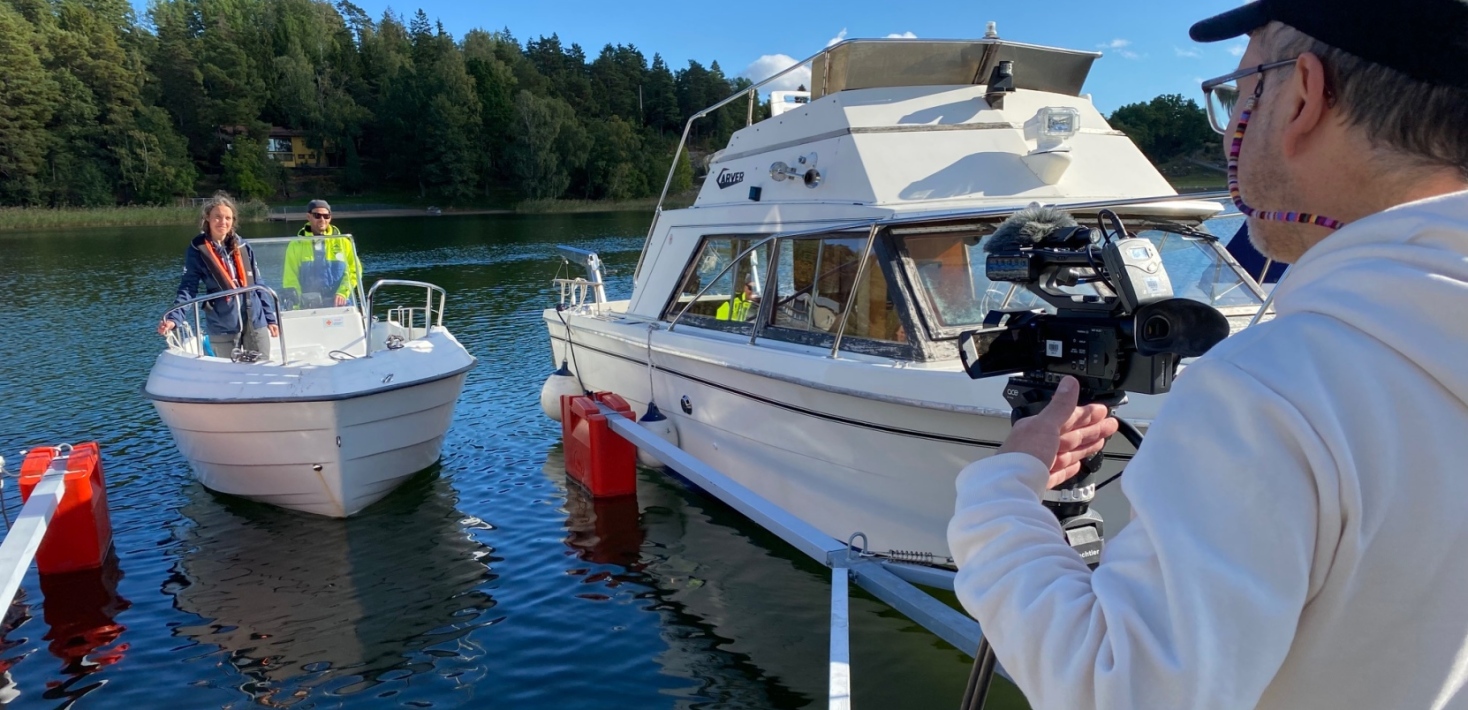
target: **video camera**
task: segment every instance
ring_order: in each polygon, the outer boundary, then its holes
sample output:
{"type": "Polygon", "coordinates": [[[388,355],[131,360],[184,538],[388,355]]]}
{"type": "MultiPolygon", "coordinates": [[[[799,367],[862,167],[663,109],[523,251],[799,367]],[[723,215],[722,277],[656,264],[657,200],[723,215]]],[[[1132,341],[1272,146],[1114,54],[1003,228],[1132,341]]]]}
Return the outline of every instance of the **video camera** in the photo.
{"type": "MultiPolygon", "coordinates": [[[[1075,376],[1081,385],[1079,403],[1102,403],[1112,410],[1125,402],[1125,393],[1159,394],[1169,391],[1182,357],[1200,356],[1230,333],[1226,318],[1210,305],[1175,296],[1158,250],[1150,240],[1130,235],[1115,212],[1101,210],[1097,230],[1081,226],[1064,211],[1033,205],[1009,218],[984,242],[987,277],[992,281],[1020,284],[1056,309],[1053,315],[1042,310],[996,311],[987,314],[983,328],[960,334],[960,356],[970,378],[1016,373],[1003,390],[1014,420],[1039,413],[1049,402],[1064,375],[1075,376]]],[[[1044,494],[1043,502],[1057,516],[1070,544],[1093,566],[1098,560],[1103,540],[1102,519],[1088,508],[1098,486],[1091,481],[1104,459],[1100,453],[1083,463],[1080,474],[1044,494]]],[[[1141,445],[1141,433],[1123,421],[1121,431],[1134,446],[1141,445]]]]}
{"type": "Polygon", "coordinates": [[[1028,415],[1043,407],[1064,375],[1075,376],[1081,384],[1082,402],[1101,402],[1116,407],[1127,392],[1158,394],[1169,391],[1181,358],[1201,355],[1229,334],[1228,322],[1213,306],[1175,296],[1158,250],[1150,240],[1130,235],[1113,211],[1100,211],[1098,230],[1081,226],[1064,211],[1032,205],[1004,222],[984,243],[987,276],[991,281],[1017,283],[1057,309],[1053,315],[1040,310],[989,312],[983,328],[960,334],[960,356],[970,378],[1016,373],[1005,393],[1012,406],[1028,415]]]}

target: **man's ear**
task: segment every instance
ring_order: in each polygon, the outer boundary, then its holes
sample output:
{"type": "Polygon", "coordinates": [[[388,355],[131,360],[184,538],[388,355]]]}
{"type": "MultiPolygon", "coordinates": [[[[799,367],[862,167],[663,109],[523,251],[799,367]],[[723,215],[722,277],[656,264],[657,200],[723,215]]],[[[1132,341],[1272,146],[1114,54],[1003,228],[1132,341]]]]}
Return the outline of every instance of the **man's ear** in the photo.
{"type": "Polygon", "coordinates": [[[1286,117],[1281,142],[1281,150],[1285,156],[1290,157],[1297,155],[1325,124],[1330,102],[1324,66],[1318,56],[1307,52],[1297,58],[1294,71],[1287,74],[1288,79],[1280,94],[1282,112],[1286,117]]]}

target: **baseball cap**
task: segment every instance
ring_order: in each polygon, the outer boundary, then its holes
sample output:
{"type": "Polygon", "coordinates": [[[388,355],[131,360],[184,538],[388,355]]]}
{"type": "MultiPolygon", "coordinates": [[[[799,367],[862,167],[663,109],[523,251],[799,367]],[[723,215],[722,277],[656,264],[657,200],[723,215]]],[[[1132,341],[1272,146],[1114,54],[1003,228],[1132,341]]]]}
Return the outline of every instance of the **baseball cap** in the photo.
{"type": "Polygon", "coordinates": [[[1375,0],[1255,0],[1239,7],[1201,21],[1191,26],[1190,37],[1196,42],[1216,42],[1245,35],[1273,21],[1278,21],[1333,47],[1365,60],[1400,72],[1420,82],[1468,89],[1468,0],[1405,0],[1388,6],[1375,0]]]}
{"type": "Polygon", "coordinates": [[[325,200],[317,199],[312,199],[307,206],[307,214],[318,208],[322,208],[329,212],[331,211],[331,208],[325,200]]]}

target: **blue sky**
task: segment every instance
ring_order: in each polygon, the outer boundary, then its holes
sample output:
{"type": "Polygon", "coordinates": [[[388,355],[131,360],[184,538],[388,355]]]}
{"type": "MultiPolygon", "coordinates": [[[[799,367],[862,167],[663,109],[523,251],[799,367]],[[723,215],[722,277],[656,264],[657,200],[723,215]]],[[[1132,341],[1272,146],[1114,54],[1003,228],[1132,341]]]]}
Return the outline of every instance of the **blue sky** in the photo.
{"type": "MultiPolygon", "coordinates": [[[[389,7],[408,18],[420,7],[458,39],[471,28],[508,29],[520,40],[556,33],[565,44],[578,43],[593,57],[607,43],[634,44],[649,57],[660,52],[675,70],[692,58],[707,65],[716,59],[726,74],[751,76],[814,54],[836,37],[879,37],[906,33],[925,38],[970,38],[982,36],[987,21],[997,21],[1000,36],[1010,40],[1103,52],[1085,85],[1104,114],[1126,103],[1144,101],[1163,93],[1180,93],[1201,103],[1198,81],[1234,70],[1244,41],[1199,45],[1186,37],[1191,22],[1238,5],[1239,0],[1146,0],[1127,2],[1069,0],[986,2],[971,0],[931,0],[917,3],[859,0],[836,3],[801,0],[765,0],[673,2],[567,0],[469,3],[449,0],[353,0],[376,19],[389,7]]],[[[141,13],[146,3],[135,0],[141,13]]]]}

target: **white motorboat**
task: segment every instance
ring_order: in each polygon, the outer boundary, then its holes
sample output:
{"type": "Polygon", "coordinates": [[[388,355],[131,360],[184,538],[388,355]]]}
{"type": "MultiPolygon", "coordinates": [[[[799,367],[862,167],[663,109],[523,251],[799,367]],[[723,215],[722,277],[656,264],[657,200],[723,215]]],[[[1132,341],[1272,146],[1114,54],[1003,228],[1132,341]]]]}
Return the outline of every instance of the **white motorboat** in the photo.
{"type": "MultiPolygon", "coordinates": [[[[1022,287],[986,279],[982,241],[1004,219],[1032,202],[1060,206],[1091,225],[1108,207],[1160,251],[1176,295],[1210,303],[1228,318],[1232,332],[1246,326],[1263,305],[1264,293],[1207,231],[1205,222],[1222,209],[1217,201],[1179,196],[1125,135],[1111,128],[1081,87],[1097,54],[1003,41],[992,34],[977,40],[850,40],[829,47],[800,64],[812,67],[809,102],[740,129],[710,160],[709,174],[692,208],[656,213],[627,300],[607,301],[596,256],[561,248],[567,260],[587,264],[586,278],[561,279],[562,305],[544,312],[555,364],[567,369],[545,389],[614,391],[642,412],[651,402],[660,405],[681,448],[840,541],[864,532],[869,552],[951,565],[944,532],[954,507],[954,479],[964,465],[992,453],[1009,431],[1011,408],[1002,395],[1006,377],[970,380],[958,359],[958,338],[993,310],[1046,307],[1022,287]]],[[[1094,505],[1113,531],[1130,516],[1118,486],[1103,489],[1094,505]]],[[[1166,395],[1132,395],[1119,413],[1144,429],[1166,395]]],[[[1102,479],[1119,469],[1133,449],[1118,437],[1110,446],[1102,479]]],[[[697,114],[689,123],[736,100],[757,98],[759,85],[697,114]]]]}
{"type": "Polygon", "coordinates": [[[251,289],[278,304],[280,335],[271,339],[269,354],[217,357],[207,354],[198,309],[216,293],[168,310],[184,309],[187,323],[169,334],[167,347],[157,358],[144,388],[198,479],[206,488],[287,508],[339,518],[357,513],[436,461],[466,375],[477,362],[441,323],[447,294],[437,286],[417,281],[379,280],[364,294],[359,281],[347,306],[307,307],[279,300],[287,246],[298,238],[250,239],[261,274],[261,283],[223,293],[231,296],[251,289]],[[393,288],[396,300],[386,305],[378,290],[393,288]],[[411,305],[402,299],[403,289],[413,289],[411,305]]]}

